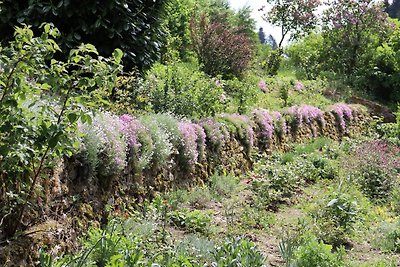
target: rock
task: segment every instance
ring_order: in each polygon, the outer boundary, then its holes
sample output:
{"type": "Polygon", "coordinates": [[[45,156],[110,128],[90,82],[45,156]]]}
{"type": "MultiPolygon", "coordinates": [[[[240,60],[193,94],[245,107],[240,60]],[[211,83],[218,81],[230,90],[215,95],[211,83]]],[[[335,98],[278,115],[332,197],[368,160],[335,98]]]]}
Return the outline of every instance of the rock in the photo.
{"type": "Polygon", "coordinates": [[[394,113],[387,107],[385,106],[369,100],[354,96],[350,98],[350,102],[356,104],[360,104],[368,108],[368,111],[371,115],[376,116],[383,117],[383,122],[386,123],[391,123],[396,122],[396,117],[394,113]]]}

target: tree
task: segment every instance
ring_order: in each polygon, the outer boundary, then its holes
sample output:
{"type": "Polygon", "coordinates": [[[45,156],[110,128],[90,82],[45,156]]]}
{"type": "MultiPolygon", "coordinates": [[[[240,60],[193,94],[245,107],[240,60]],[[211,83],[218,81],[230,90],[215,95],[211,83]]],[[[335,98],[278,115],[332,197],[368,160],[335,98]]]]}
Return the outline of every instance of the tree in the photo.
{"type": "Polygon", "coordinates": [[[265,34],[262,27],[260,27],[258,33],[258,37],[261,44],[265,44],[266,41],[265,34]]]}
{"type": "Polygon", "coordinates": [[[112,0],[108,1],[88,0],[39,0],[35,1],[17,0],[3,0],[0,9],[0,41],[5,42],[12,40],[15,26],[24,23],[31,25],[34,31],[38,31],[38,27],[44,22],[51,22],[61,31],[60,46],[64,53],[70,49],[82,43],[90,43],[96,46],[100,54],[108,57],[116,47],[124,50],[124,64],[130,68],[135,66],[141,69],[147,68],[157,59],[162,35],[159,25],[166,1],[158,0],[112,0]]]}
{"type": "MultiPolygon", "coordinates": [[[[263,19],[268,22],[272,24],[281,28],[281,40],[279,41],[278,48],[281,48],[284,40],[288,34],[291,34],[290,38],[294,39],[299,37],[315,28],[316,22],[316,17],[314,13],[316,9],[320,4],[320,0],[267,0],[267,3],[274,5],[271,10],[263,15],[263,19]]],[[[265,5],[259,10],[262,11],[265,9],[265,5]]]]}
{"type": "Polygon", "coordinates": [[[273,50],[277,49],[278,48],[277,43],[274,37],[270,34],[269,34],[266,40],[266,43],[270,45],[273,50]]]}
{"type": "Polygon", "coordinates": [[[398,0],[393,0],[390,4],[388,0],[385,0],[384,3],[385,8],[385,12],[387,12],[391,18],[395,18],[399,19],[400,17],[400,1],[398,0]]]}
{"type": "Polygon", "coordinates": [[[250,62],[252,55],[252,41],[243,33],[238,33],[238,29],[228,24],[219,22],[210,22],[205,15],[201,15],[199,23],[194,16],[191,20],[190,27],[194,49],[204,72],[214,77],[220,74],[223,78],[228,79],[234,77],[240,77],[247,67],[250,62]]]}
{"type": "Polygon", "coordinates": [[[327,50],[325,54],[329,56],[326,61],[327,68],[336,72],[349,76],[355,74],[358,67],[368,61],[367,58],[375,48],[381,44],[391,30],[387,14],[383,12],[383,6],[375,3],[371,0],[361,0],[357,1],[341,0],[329,1],[330,7],[324,12],[323,22],[324,22],[322,30],[325,43],[324,46],[327,50]]]}

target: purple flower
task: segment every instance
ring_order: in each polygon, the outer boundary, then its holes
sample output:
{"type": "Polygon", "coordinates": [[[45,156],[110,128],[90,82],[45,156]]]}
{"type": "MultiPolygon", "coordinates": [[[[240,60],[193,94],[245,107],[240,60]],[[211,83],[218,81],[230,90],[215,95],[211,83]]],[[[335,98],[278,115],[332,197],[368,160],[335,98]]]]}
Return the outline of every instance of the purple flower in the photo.
{"type": "Polygon", "coordinates": [[[300,81],[296,81],[294,88],[294,90],[299,91],[303,91],[304,87],[304,86],[300,81]]]}
{"type": "Polygon", "coordinates": [[[209,119],[204,119],[199,122],[199,125],[204,129],[208,141],[213,148],[218,150],[221,146],[223,146],[229,137],[229,134],[226,129],[221,123],[215,121],[215,120],[208,118],[209,119]]]}
{"type": "Polygon", "coordinates": [[[261,109],[257,109],[253,111],[253,115],[255,119],[255,121],[258,125],[259,126],[261,131],[260,132],[261,137],[266,139],[268,140],[272,139],[273,134],[274,130],[274,126],[273,119],[271,115],[267,110],[261,109]]]}
{"type": "Polygon", "coordinates": [[[224,92],[220,95],[219,99],[221,103],[225,103],[225,102],[227,98],[224,92]]]}
{"type": "Polygon", "coordinates": [[[304,122],[308,124],[310,124],[315,120],[322,124],[324,124],[324,115],[322,111],[319,108],[308,105],[301,105],[300,107],[298,106],[294,106],[288,109],[288,113],[293,119],[296,126],[300,125],[304,122]]]}
{"type": "Polygon", "coordinates": [[[184,154],[183,155],[186,161],[189,168],[193,170],[197,161],[204,155],[205,145],[205,138],[206,136],[204,132],[203,128],[196,124],[189,122],[178,122],[178,128],[181,134],[182,142],[182,151],[179,152],[184,154]]]}
{"type": "Polygon", "coordinates": [[[127,143],[130,148],[139,149],[141,145],[139,141],[138,140],[138,133],[139,131],[144,129],[144,127],[140,122],[140,121],[127,114],[125,114],[120,117],[120,119],[122,126],[122,132],[126,139],[127,143]]]}
{"type": "Polygon", "coordinates": [[[266,82],[264,80],[260,80],[260,82],[258,84],[259,87],[262,92],[266,93],[268,89],[267,86],[266,82]]]}
{"type": "Polygon", "coordinates": [[[331,112],[333,112],[336,116],[339,121],[339,125],[342,130],[345,130],[346,128],[346,121],[351,121],[354,119],[352,110],[351,106],[348,105],[344,103],[338,103],[332,106],[331,107],[331,112]]]}

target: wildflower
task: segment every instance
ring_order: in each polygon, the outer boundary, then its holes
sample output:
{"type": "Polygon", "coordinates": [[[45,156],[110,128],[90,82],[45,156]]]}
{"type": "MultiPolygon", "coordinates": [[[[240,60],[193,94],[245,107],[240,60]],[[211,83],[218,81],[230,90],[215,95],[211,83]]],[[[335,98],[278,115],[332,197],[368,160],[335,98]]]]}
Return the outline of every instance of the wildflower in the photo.
{"type": "Polygon", "coordinates": [[[268,89],[267,86],[266,82],[264,80],[260,80],[259,84],[258,85],[261,91],[265,93],[266,93],[268,89]]]}
{"type": "Polygon", "coordinates": [[[225,102],[227,98],[225,93],[224,92],[220,95],[219,99],[221,103],[225,103],[225,102]]]}
{"type": "Polygon", "coordinates": [[[294,89],[296,90],[294,91],[302,91],[304,90],[304,86],[300,81],[296,81],[294,89]]]}

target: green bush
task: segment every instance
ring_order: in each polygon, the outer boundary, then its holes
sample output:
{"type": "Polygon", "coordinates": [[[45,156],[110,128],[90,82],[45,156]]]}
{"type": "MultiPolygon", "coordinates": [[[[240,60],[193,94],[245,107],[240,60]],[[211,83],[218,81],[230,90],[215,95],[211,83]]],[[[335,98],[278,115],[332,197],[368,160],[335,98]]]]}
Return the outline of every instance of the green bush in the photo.
{"type": "Polygon", "coordinates": [[[317,236],[326,243],[336,247],[345,244],[352,235],[353,233],[354,224],[359,220],[359,206],[353,195],[343,191],[339,187],[339,190],[328,193],[319,203],[311,213],[315,225],[317,236]]]}
{"type": "Polygon", "coordinates": [[[42,24],[41,37],[35,37],[30,26],[16,27],[13,41],[8,46],[0,48],[0,152],[2,156],[0,162],[1,175],[0,182],[4,188],[0,194],[1,203],[0,216],[4,219],[0,231],[7,235],[14,234],[28,202],[31,207],[35,208],[35,200],[31,199],[36,189],[36,185],[40,179],[48,179],[43,173],[43,167],[53,164],[55,160],[65,156],[71,156],[79,147],[77,132],[78,121],[91,122],[90,113],[83,107],[84,103],[87,108],[104,106],[104,97],[108,96],[116,78],[121,69],[120,65],[122,54],[121,50],[116,50],[110,58],[97,57],[98,53],[93,45],[83,44],[78,48],[70,51],[69,56],[66,62],[55,60],[55,54],[61,50],[55,41],[60,32],[50,24],[42,24]]]}
{"type": "Polygon", "coordinates": [[[184,209],[180,210],[170,211],[167,216],[175,226],[185,229],[190,232],[196,232],[206,234],[210,232],[209,226],[211,221],[211,218],[209,214],[199,210],[195,210],[191,211],[184,209]]]}
{"type": "Polygon", "coordinates": [[[344,251],[342,250],[336,253],[332,252],[332,246],[319,241],[316,238],[312,237],[303,244],[299,246],[294,254],[295,261],[295,266],[302,267],[339,267],[344,265],[342,258],[344,251]]]}
{"type": "Polygon", "coordinates": [[[39,30],[41,23],[52,22],[61,31],[60,46],[63,53],[67,59],[69,50],[83,43],[90,43],[96,46],[102,56],[110,56],[115,48],[120,48],[124,50],[124,62],[129,68],[138,67],[142,69],[148,68],[158,57],[160,45],[162,41],[163,30],[159,27],[164,10],[165,1],[155,0],[139,1],[135,0],[111,1],[101,4],[94,0],[82,1],[55,1],[40,0],[31,2],[23,1],[6,0],[1,2],[0,17],[0,38],[2,42],[11,40],[13,37],[14,27],[24,23],[33,25],[32,29],[39,30]]]}
{"type": "Polygon", "coordinates": [[[225,266],[229,267],[244,266],[260,267],[265,266],[265,258],[253,243],[245,239],[239,238],[228,240],[214,251],[215,263],[219,266],[225,266]]]}
{"type": "Polygon", "coordinates": [[[349,155],[351,156],[343,158],[343,165],[355,182],[359,184],[363,192],[374,202],[383,202],[387,201],[395,184],[397,183],[398,179],[397,177],[399,168],[399,149],[387,142],[379,140],[368,141],[355,147],[354,151],[349,155]]]}
{"type": "Polygon", "coordinates": [[[323,40],[322,35],[318,34],[310,34],[300,41],[298,41],[288,47],[287,52],[290,60],[296,68],[296,75],[301,78],[312,79],[316,79],[321,71],[323,58],[322,53],[321,47],[323,44],[323,40]]]}
{"type": "Polygon", "coordinates": [[[380,232],[380,235],[378,239],[378,246],[382,249],[386,251],[392,251],[390,252],[400,253],[400,220],[398,220],[393,223],[382,223],[379,227],[378,231],[380,232]]]}
{"type": "Polygon", "coordinates": [[[199,118],[202,117],[212,116],[222,111],[224,107],[224,99],[222,99],[224,91],[218,80],[209,78],[205,74],[189,63],[172,63],[168,65],[155,64],[147,74],[143,87],[143,94],[148,95],[149,105],[154,112],[159,113],[171,113],[182,116],[199,118]]]}

